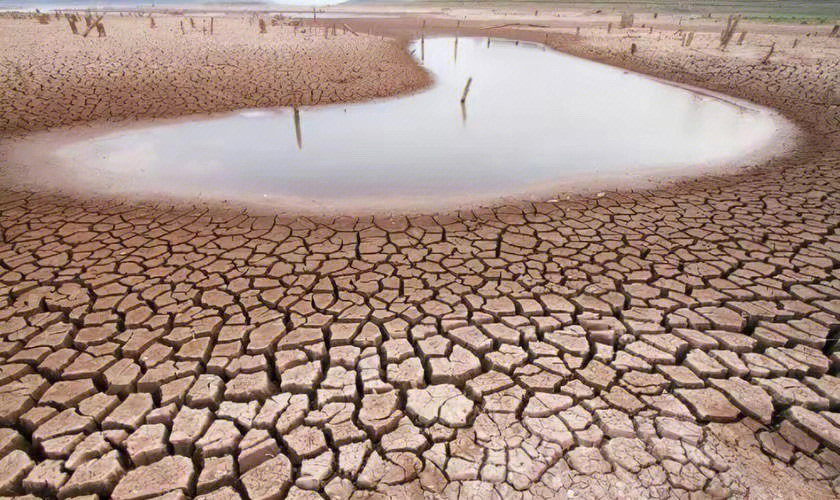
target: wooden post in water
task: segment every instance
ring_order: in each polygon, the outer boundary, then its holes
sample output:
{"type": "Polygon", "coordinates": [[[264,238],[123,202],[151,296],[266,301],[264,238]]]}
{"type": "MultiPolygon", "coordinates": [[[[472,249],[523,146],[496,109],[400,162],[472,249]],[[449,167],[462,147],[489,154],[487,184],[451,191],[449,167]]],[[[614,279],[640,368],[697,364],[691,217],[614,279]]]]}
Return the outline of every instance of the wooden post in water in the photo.
{"type": "Polygon", "coordinates": [[[210,24],[210,35],[213,35],[214,29],[214,17],[211,17],[210,24]]]}
{"type": "Polygon", "coordinates": [[[745,37],[747,33],[746,31],[743,31],[739,37],[739,38],[736,45],[741,46],[744,41],[745,37]]]}
{"type": "Polygon", "coordinates": [[[259,20],[259,26],[260,34],[265,34],[266,32],[266,26],[265,22],[261,17],[259,20]]]}
{"type": "Polygon", "coordinates": [[[472,78],[473,77],[469,77],[464,88],[460,101],[462,104],[466,102],[465,101],[469,92],[471,86],[472,78]]]}
{"type": "Polygon", "coordinates": [[[180,28],[183,36],[185,33],[184,27],[183,23],[183,20],[180,20],[180,28]]]}
{"type": "Polygon", "coordinates": [[[300,122],[300,115],[298,107],[294,107],[293,110],[296,138],[298,149],[302,149],[302,138],[300,122]]]}

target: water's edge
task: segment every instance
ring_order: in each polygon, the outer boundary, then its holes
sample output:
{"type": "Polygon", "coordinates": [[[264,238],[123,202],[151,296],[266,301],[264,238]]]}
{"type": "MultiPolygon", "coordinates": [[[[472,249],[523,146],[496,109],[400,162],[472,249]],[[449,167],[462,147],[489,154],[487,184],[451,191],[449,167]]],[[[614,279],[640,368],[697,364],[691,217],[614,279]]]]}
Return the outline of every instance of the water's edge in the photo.
{"type": "MultiPolygon", "coordinates": [[[[696,94],[721,100],[731,105],[772,115],[776,122],[776,133],[759,148],[736,157],[710,163],[677,165],[670,168],[634,169],[632,178],[622,174],[589,175],[571,181],[541,182],[526,185],[494,195],[463,193],[410,204],[398,196],[357,199],[351,206],[292,196],[230,199],[216,193],[185,197],[161,192],[150,192],[139,194],[99,193],[88,188],[83,179],[70,175],[63,179],[59,188],[55,188],[57,161],[52,152],[65,146],[105,135],[124,134],[157,126],[201,122],[238,115],[245,111],[141,121],[115,126],[111,124],[91,124],[35,133],[25,137],[7,140],[0,144],[0,155],[4,166],[0,171],[0,181],[14,189],[43,191],[45,184],[54,184],[49,189],[65,194],[90,198],[102,197],[154,202],[223,204],[243,207],[254,213],[347,214],[436,212],[498,205],[513,202],[549,200],[601,191],[655,188],[670,182],[703,176],[736,173],[735,169],[755,167],[790,153],[799,145],[802,135],[798,127],[775,111],[731,96],[637,73],[641,77],[683,89],[696,94]],[[22,178],[20,172],[28,171],[28,178],[22,178]]],[[[318,108],[340,108],[364,104],[327,104],[318,108]]],[[[406,98],[402,95],[375,100],[379,102],[406,98]]],[[[289,113],[289,108],[280,108],[281,112],[289,113]]]]}

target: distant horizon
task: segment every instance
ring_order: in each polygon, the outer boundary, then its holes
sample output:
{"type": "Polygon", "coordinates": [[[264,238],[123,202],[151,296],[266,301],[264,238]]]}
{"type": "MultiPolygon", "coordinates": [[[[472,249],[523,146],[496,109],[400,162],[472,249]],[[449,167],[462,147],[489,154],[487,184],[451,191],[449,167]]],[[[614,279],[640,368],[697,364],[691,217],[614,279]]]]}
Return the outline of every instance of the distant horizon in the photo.
{"type": "Polygon", "coordinates": [[[89,8],[98,9],[121,8],[168,7],[209,6],[246,6],[250,5],[257,6],[299,6],[314,7],[334,5],[348,2],[348,0],[0,0],[0,11],[20,10],[33,11],[37,9],[44,11],[63,9],[82,9],[89,8]]]}

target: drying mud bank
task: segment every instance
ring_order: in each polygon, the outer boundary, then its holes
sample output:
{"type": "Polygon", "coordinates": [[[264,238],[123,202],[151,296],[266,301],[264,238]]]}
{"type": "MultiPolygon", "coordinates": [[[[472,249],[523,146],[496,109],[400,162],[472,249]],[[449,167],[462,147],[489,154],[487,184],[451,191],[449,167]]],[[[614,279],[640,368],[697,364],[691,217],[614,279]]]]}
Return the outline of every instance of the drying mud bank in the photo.
{"type": "MultiPolygon", "coordinates": [[[[213,35],[209,33],[211,15],[188,17],[164,15],[152,16],[156,26],[151,29],[151,18],[108,14],[102,21],[107,36],[99,38],[95,29],[86,37],[72,34],[66,18],[53,19],[45,26],[32,19],[0,18],[0,42],[3,71],[0,77],[0,133],[8,135],[85,122],[134,120],[219,112],[245,108],[322,104],[368,100],[417,90],[430,84],[430,79],[398,42],[327,25],[316,28],[286,24],[273,26],[266,15],[266,34],[260,34],[258,18],[232,14],[213,17],[213,35]]],[[[78,30],[84,32],[84,21],[80,19],[78,30]]]]}

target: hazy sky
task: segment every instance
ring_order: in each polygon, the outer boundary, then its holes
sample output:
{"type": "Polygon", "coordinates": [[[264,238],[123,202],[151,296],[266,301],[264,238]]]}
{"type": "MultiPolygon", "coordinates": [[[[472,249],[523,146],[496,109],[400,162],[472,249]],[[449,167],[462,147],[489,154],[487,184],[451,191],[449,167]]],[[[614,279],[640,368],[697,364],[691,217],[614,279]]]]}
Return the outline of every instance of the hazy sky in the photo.
{"type": "Polygon", "coordinates": [[[155,5],[160,6],[175,5],[218,4],[264,4],[316,6],[338,4],[347,0],[0,0],[0,10],[20,9],[33,10],[37,8],[44,10],[48,10],[60,8],[78,8],[93,7],[97,8],[114,7],[150,6],[155,5]]]}

